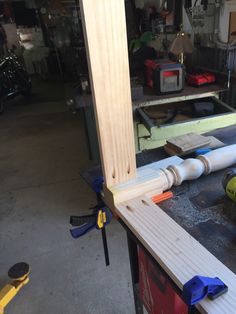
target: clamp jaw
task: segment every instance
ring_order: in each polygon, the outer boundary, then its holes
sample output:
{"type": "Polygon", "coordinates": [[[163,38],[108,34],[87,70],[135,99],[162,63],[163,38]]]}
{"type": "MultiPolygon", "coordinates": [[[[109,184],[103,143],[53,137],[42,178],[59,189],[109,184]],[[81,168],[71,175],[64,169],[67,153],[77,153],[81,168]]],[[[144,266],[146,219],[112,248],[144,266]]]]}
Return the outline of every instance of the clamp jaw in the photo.
{"type": "Polygon", "coordinates": [[[206,297],[207,297],[211,300],[213,300],[217,298],[228,291],[228,287],[217,277],[213,278],[200,276],[195,276],[185,284],[184,283],[183,290],[183,298],[188,305],[193,305],[199,302],[206,297]]]}
{"type": "Polygon", "coordinates": [[[112,218],[112,214],[108,208],[105,205],[102,198],[102,192],[104,179],[100,176],[95,179],[92,184],[92,188],[96,193],[98,204],[93,208],[93,214],[89,215],[81,216],[70,216],[70,223],[73,227],[77,227],[70,230],[70,232],[73,238],[79,238],[87,233],[91,230],[97,228],[95,229],[101,230],[103,244],[106,267],[110,264],[109,259],[109,255],[107,243],[106,232],[105,226],[109,224],[112,218]]]}
{"type": "Polygon", "coordinates": [[[105,260],[107,267],[110,263],[109,260],[109,256],[107,242],[105,226],[110,223],[110,222],[112,218],[112,214],[109,209],[102,204],[100,204],[104,206],[100,208],[99,203],[93,210],[93,214],[89,215],[81,216],[71,216],[70,219],[70,224],[73,226],[78,226],[75,228],[70,230],[72,237],[76,239],[84,235],[93,229],[97,228],[95,229],[101,230],[103,244],[105,260]]]}
{"type": "Polygon", "coordinates": [[[77,227],[78,228],[70,229],[70,232],[73,238],[78,238],[84,235],[90,231],[91,230],[96,228],[98,230],[103,228],[108,224],[109,224],[112,218],[112,215],[108,208],[104,206],[104,207],[100,208],[96,206],[93,210],[93,214],[89,215],[81,216],[71,216],[70,219],[70,224],[75,227],[76,225],[77,227]]]}

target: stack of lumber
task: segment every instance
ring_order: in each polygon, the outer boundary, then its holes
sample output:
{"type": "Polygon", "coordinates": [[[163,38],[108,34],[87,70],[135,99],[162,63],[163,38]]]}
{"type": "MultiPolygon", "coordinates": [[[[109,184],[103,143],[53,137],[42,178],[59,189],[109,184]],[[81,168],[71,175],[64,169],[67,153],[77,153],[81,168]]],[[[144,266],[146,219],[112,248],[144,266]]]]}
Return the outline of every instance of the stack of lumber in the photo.
{"type": "Polygon", "coordinates": [[[170,155],[176,155],[181,156],[189,154],[193,152],[197,149],[204,148],[210,148],[212,149],[224,146],[224,143],[223,143],[213,136],[204,136],[194,133],[189,133],[184,135],[183,135],[167,140],[167,144],[164,147],[165,151],[170,155]]]}

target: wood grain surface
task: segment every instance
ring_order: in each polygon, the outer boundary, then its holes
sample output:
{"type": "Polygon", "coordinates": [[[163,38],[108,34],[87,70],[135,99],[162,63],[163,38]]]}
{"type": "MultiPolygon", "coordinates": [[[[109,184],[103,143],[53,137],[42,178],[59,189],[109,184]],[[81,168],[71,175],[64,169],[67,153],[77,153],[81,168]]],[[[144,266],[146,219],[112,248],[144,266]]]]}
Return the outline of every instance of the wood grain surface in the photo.
{"type": "Polygon", "coordinates": [[[92,86],[93,102],[95,106],[95,110],[100,148],[100,152],[105,183],[108,187],[121,182],[124,182],[135,177],[136,171],[135,151],[132,110],[129,69],[126,28],[124,0],[104,0],[100,1],[92,0],[80,0],[80,4],[89,65],[91,86],[92,86]]]}
{"type": "Polygon", "coordinates": [[[210,277],[219,277],[229,288],[228,292],[217,299],[213,301],[206,299],[200,302],[197,307],[201,313],[218,314],[234,314],[236,307],[236,275],[231,271],[189,234],[165,213],[161,208],[156,205],[148,198],[144,196],[120,204],[116,204],[116,210],[118,215],[147,249],[161,266],[169,275],[181,290],[186,282],[196,275],[200,275],[210,277]]]}

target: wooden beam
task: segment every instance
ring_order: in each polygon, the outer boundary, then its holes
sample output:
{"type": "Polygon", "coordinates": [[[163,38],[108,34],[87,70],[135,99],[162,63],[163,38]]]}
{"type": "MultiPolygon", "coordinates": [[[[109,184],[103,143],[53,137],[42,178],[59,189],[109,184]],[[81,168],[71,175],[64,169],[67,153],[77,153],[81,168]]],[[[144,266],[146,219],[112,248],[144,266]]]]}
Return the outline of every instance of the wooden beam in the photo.
{"type": "Polygon", "coordinates": [[[176,166],[181,164],[184,160],[177,156],[173,156],[144,166],[137,169],[137,175],[135,179],[122,183],[115,185],[111,187],[105,191],[105,202],[113,209],[115,208],[114,205],[125,201],[131,199],[138,197],[139,195],[143,195],[147,193],[149,195],[155,195],[163,193],[163,191],[167,190],[169,183],[165,174],[161,169],[165,169],[169,166],[174,165],[176,166]]]}
{"type": "Polygon", "coordinates": [[[92,90],[100,148],[100,152],[105,183],[108,187],[118,183],[124,182],[135,177],[136,173],[135,151],[133,125],[129,69],[126,28],[124,0],[80,0],[84,33],[86,44],[92,90]]]}
{"type": "Polygon", "coordinates": [[[219,277],[229,288],[228,292],[217,299],[213,301],[206,299],[200,302],[197,307],[201,313],[216,314],[224,314],[235,313],[236,305],[236,275],[231,271],[180,226],[148,198],[143,195],[135,199],[130,200],[120,204],[116,204],[116,212],[130,229],[177,285],[181,289],[186,282],[196,275],[200,275],[210,277],[219,277]]]}

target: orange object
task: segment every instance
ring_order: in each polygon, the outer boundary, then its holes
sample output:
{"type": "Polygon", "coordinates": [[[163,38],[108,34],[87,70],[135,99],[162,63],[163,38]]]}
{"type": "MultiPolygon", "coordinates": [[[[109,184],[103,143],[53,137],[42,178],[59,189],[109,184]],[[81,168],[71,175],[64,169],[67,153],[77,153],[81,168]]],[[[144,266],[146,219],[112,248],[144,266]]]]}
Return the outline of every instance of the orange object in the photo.
{"type": "Polygon", "coordinates": [[[168,191],[161,194],[157,195],[156,195],[152,197],[152,201],[156,204],[162,201],[169,199],[173,197],[173,193],[170,191],[168,191]]]}

